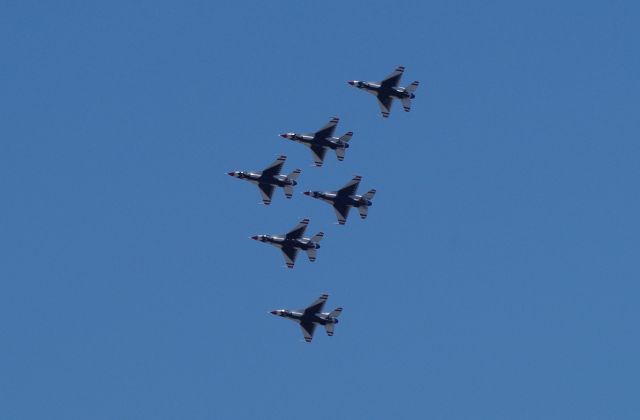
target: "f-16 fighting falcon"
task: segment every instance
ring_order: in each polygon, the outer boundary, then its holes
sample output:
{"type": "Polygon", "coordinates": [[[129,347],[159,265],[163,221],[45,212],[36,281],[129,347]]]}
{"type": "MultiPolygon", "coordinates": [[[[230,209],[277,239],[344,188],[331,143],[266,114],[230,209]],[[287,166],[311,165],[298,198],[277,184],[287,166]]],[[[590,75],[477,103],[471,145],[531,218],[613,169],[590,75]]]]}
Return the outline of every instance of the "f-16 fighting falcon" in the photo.
{"type": "Polygon", "coordinates": [[[354,80],[347,82],[351,85],[363,90],[376,96],[381,110],[382,116],[388,119],[393,99],[399,99],[402,103],[405,111],[409,113],[411,106],[411,100],[415,98],[414,93],[420,82],[415,81],[407,87],[398,87],[401,77],[405,69],[404,66],[398,66],[389,76],[380,82],[366,82],[354,80]]]}
{"type": "Polygon", "coordinates": [[[293,268],[298,251],[302,250],[306,251],[309,259],[313,263],[316,259],[317,251],[320,247],[319,243],[325,234],[321,231],[311,238],[304,238],[303,236],[310,219],[304,219],[286,234],[276,235],[257,235],[250,237],[252,239],[267,243],[280,248],[283,253],[287,267],[293,268]]]}
{"type": "Polygon", "coordinates": [[[301,172],[301,169],[296,169],[288,175],[281,175],[280,172],[286,160],[286,156],[281,155],[270,165],[262,171],[254,172],[249,172],[239,171],[229,172],[228,175],[234,177],[245,180],[257,185],[260,191],[262,198],[262,202],[266,205],[270,205],[273,192],[275,187],[283,187],[286,198],[291,198],[293,194],[293,187],[298,184],[296,180],[301,172]]]}
{"type": "Polygon", "coordinates": [[[304,194],[321,200],[331,204],[334,208],[339,224],[344,225],[346,221],[350,208],[354,207],[358,208],[361,218],[364,219],[367,217],[368,209],[372,204],[372,200],[377,190],[372,189],[363,195],[356,195],[357,189],[361,180],[361,176],[356,176],[340,190],[330,192],[306,191],[304,194]]]}
{"type": "Polygon", "coordinates": [[[322,294],[316,301],[306,308],[292,311],[284,309],[274,310],[269,313],[283,317],[299,323],[306,342],[311,342],[313,337],[314,331],[317,324],[324,326],[328,335],[332,336],[334,332],[334,328],[338,321],[337,317],[342,313],[342,307],[337,308],[330,312],[323,313],[322,310],[328,297],[328,294],[322,294]]]}
{"type": "Polygon", "coordinates": [[[333,117],[326,125],[314,133],[307,134],[289,133],[280,134],[281,137],[298,142],[311,148],[314,160],[314,165],[318,167],[322,166],[325,154],[327,149],[335,150],[338,160],[343,161],[346,150],[349,146],[348,141],[352,138],[353,132],[349,131],[341,137],[337,138],[332,136],[339,121],[339,117],[333,117]]]}

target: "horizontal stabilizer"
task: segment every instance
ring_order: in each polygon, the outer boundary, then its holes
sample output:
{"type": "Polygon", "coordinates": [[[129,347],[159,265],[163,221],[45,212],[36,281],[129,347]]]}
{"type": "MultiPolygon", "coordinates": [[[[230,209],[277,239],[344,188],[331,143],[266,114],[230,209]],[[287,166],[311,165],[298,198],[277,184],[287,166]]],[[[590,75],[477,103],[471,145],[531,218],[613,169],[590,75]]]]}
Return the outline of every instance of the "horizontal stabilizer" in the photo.
{"type": "Polygon", "coordinates": [[[293,171],[288,175],[287,174],[288,179],[292,180],[296,180],[300,174],[301,172],[301,170],[300,169],[296,169],[293,171]]]}
{"type": "Polygon", "coordinates": [[[414,81],[414,82],[407,87],[406,86],[406,91],[411,94],[412,93],[414,93],[419,85],[419,83],[418,81],[414,81]]]}
{"type": "Polygon", "coordinates": [[[317,257],[317,252],[316,248],[310,248],[306,250],[308,257],[311,262],[315,262],[315,261],[317,257]]]}
{"type": "Polygon", "coordinates": [[[411,108],[411,99],[409,98],[402,98],[401,101],[405,112],[409,112],[411,108]]]}
{"type": "Polygon", "coordinates": [[[352,138],[353,134],[354,133],[350,131],[346,133],[341,137],[338,139],[343,142],[347,142],[352,138]]]}
{"type": "Polygon", "coordinates": [[[343,309],[344,308],[340,307],[333,310],[333,311],[329,313],[329,317],[336,318],[340,315],[343,309]]]}
{"type": "Polygon", "coordinates": [[[293,186],[291,185],[285,185],[283,189],[284,189],[285,196],[289,199],[292,198],[293,194],[293,186]]]}
{"type": "Polygon", "coordinates": [[[323,232],[319,232],[311,238],[311,242],[313,242],[317,243],[321,241],[324,236],[324,234],[323,232]]]}
{"type": "Polygon", "coordinates": [[[333,336],[334,332],[335,323],[330,323],[329,324],[325,324],[325,326],[326,332],[328,336],[333,336]]]}

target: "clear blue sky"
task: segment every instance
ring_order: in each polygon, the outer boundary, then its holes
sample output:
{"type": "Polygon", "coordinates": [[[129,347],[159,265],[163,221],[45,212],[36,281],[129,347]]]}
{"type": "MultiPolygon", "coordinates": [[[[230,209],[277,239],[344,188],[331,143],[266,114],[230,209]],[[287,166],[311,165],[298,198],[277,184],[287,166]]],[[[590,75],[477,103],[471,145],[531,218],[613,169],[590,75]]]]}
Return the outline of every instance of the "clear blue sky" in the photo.
{"type": "Polygon", "coordinates": [[[640,412],[639,384],[640,256],[640,116],[640,7],[633,1],[256,2],[76,1],[6,1],[0,5],[0,418],[5,419],[381,419],[637,419],[640,412]],[[412,112],[406,115],[396,103],[389,120],[383,120],[372,97],[346,85],[348,79],[380,80],[399,64],[407,66],[403,82],[421,81],[412,112]],[[324,244],[314,265],[301,256],[295,269],[287,270],[277,250],[247,238],[253,234],[284,232],[304,216],[311,219],[309,233],[325,230],[324,244]],[[279,154],[289,155],[285,170],[303,169],[294,199],[286,201],[279,189],[270,208],[261,206],[256,188],[224,175],[231,170],[260,170],[279,154]],[[346,226],[337,226],[331,207],[302,195],[302,190],[338,188],[357,173],[363,176],[361,190],[379,189],[367,221],[353,213],[346,226]],[[279,132],[316,130],[334,116],[342,117],[337,133],[355,132],[344,163],[328,153],[325,168],[312,168],[308,149],[278,137],[279,132]],[[330,294],[328,307],[345,307],[334,338],[319,329],[312,345],[305,344],[296,325],[268,314],[269,309],[303,307],[325,291],[330,294]]]}

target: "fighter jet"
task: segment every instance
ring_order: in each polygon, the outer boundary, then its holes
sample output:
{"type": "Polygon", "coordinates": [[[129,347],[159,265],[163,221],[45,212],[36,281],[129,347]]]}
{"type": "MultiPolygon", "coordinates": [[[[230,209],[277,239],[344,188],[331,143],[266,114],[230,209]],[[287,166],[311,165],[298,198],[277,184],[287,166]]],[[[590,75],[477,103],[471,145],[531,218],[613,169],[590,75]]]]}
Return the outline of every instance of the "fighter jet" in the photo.
{"type": "Polygon", "coordinates": [[[280,175],[281,170],[286,160],[286,156],[280,155],[272,164],[262,171],[254,172],[249,172],[239,171],[229,172],[228,175],[234,177],[248,181],[258,186],[262,197],[262,202],[266,205],[270,205],[273,192],[275,187],[283,187],[286,198],[290,199],[293,194],[293,187],[298,184],[296,180],[301,172],[301,169],[296,169],[288,175],[280,175]]]}
{"type": "Polygon", "coordinates": [[[402,102],[404,111],[409,112],[411,107],[411,100],[415,98],[414,93],[420,82],[415,81],[407,87],[398,87],[400,80],[405,68],[404,66],[398,66],[389,76],[380,82],[366,82],[354,80],[348,81],[349,84],[363,90],[376,96],[383,117],[388,119],[393,99],[398,99],[402,102]]]}
{"type": "Polygon", "coordinates": [[[314,166],[318,167],[322,166],[325,154],[327,149],[335,150],[338,160],[343,161],[346,150],[349,146],[348,142],[354,133],[350,131],[338,138],[332,136],[339,121],[339,117],[333,117],[326,125],[314,133],[304,134],[292,133],[294,132],[280,134],[280,137],[294,141],[310,147],[314,161],[314,166]]]}
{"type": "Polygon", "coordinates": [[[342,313],[342,307],[337,308],[330,312],[322,313],[322,310],[328,297],[328,294],[322,294],[316,301],[306,308],[292,311],[284,309],[273,310],[269,313],[280,316],[293,321],[299,323],[306,342],[311,342],[317,324],[324,326],[328,335],[332,337],[335,325],[339,322],[337,318],[342,313]]]}
{"type": "Polygon", "coordinates": [[[293,268],[298,251],[302,250],[306,251],[309,259],[313,263],[316,259],[317,251],[320,247],[319,243],[325,234],[321,231],[311,238],[304,238],[303,235],[310,220],[305,218],[288,233],[279,235],[257,235],[250,237],[252,239],[267,243],[281,249],[283,253],[287,267],[293,268]]]}
{"type": "Polygon", "coordinates": [[[368,209],[372,204],[372,200],[377,190],[372,189],[363,195],[356,195],[357,189],[361,180],[361,176],[356,176],[338,191],[325,192],[313,191],[308,191],[304,192],[305,195],[325,201],[333,206],[340,226],[345,224],[350,208],[354,207],[358,208],[361,218],[364,219],[367,217],[368,209]]]}

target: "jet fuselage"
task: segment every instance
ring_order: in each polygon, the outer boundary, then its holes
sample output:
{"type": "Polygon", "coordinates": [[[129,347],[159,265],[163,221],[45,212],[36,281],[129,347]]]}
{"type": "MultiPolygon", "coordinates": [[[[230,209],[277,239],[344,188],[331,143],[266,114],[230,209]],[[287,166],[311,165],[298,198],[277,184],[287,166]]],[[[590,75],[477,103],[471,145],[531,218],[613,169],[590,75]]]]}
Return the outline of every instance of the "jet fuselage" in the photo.
{"type": "Polygon", "coordinates": [[[308,238],[293,239],[272,235],[257,235],[252,237],[252,239],[260,241],[275,246],[279,248],[283,248],[287,247],[300,249],[305,251],[309,249],[320,249],[320,244],[312,241],[308,238]]]}
{"type": "Polygon", "coordinates": [[[245,180],[254,184],[263,184],[276,186],[280,187],[291,186],[297,186],[297,181],[291,179],[286,175],[267,176],[263,176],[262,173],[239,171],[234,172],[230,172],[229,175],[241,179],[245,180]]]}
{"type": "Polygon", "coordinates": [[[314,146],[320,146],[328,148],[335,150],[339,148],[348,148],[349,144],[343,141],[336,137],[324,137],[326,138],[311,135],[294,133],[286,133],[279,136],[305,145],[309,147],[314,146]]]}
{"type": "Polygon", "coordinates": [[[280,316],[284,318],[289,319],[296,322],[303,323],[314,323],[322,325],[332,324],[336,324],[340,321],[337,318],[329,316],[329,313],[307,314],[306,315],[302,312],[281,309],[272,311],[271,310],[271,314],[280,316]]]}
{"type": "Polygon", "coordinates": [[[415,98],[415,94],[407,92],[405,88],[401,87],[385,87],[379,84],[371,82],[367,82],[357,81],[354,80],[347,83],[360,89],[364,90],[369,93],[373,94],[377,96],[385,96],[394,97],[400,99],[406,98],[413,99],[415,98]]]}
{"type": "Polygon", "coordinates": [[[334,204],[342,204],[358,208],[359,207],[364,206],[368,207],[373,205],[372,201],[365,199],[362,195],[340,196],[335,193],[322,192],[316,191],[304,192],[305,195],[309,195],[313,197],[321,200],[333,205],[334,204]]]}

